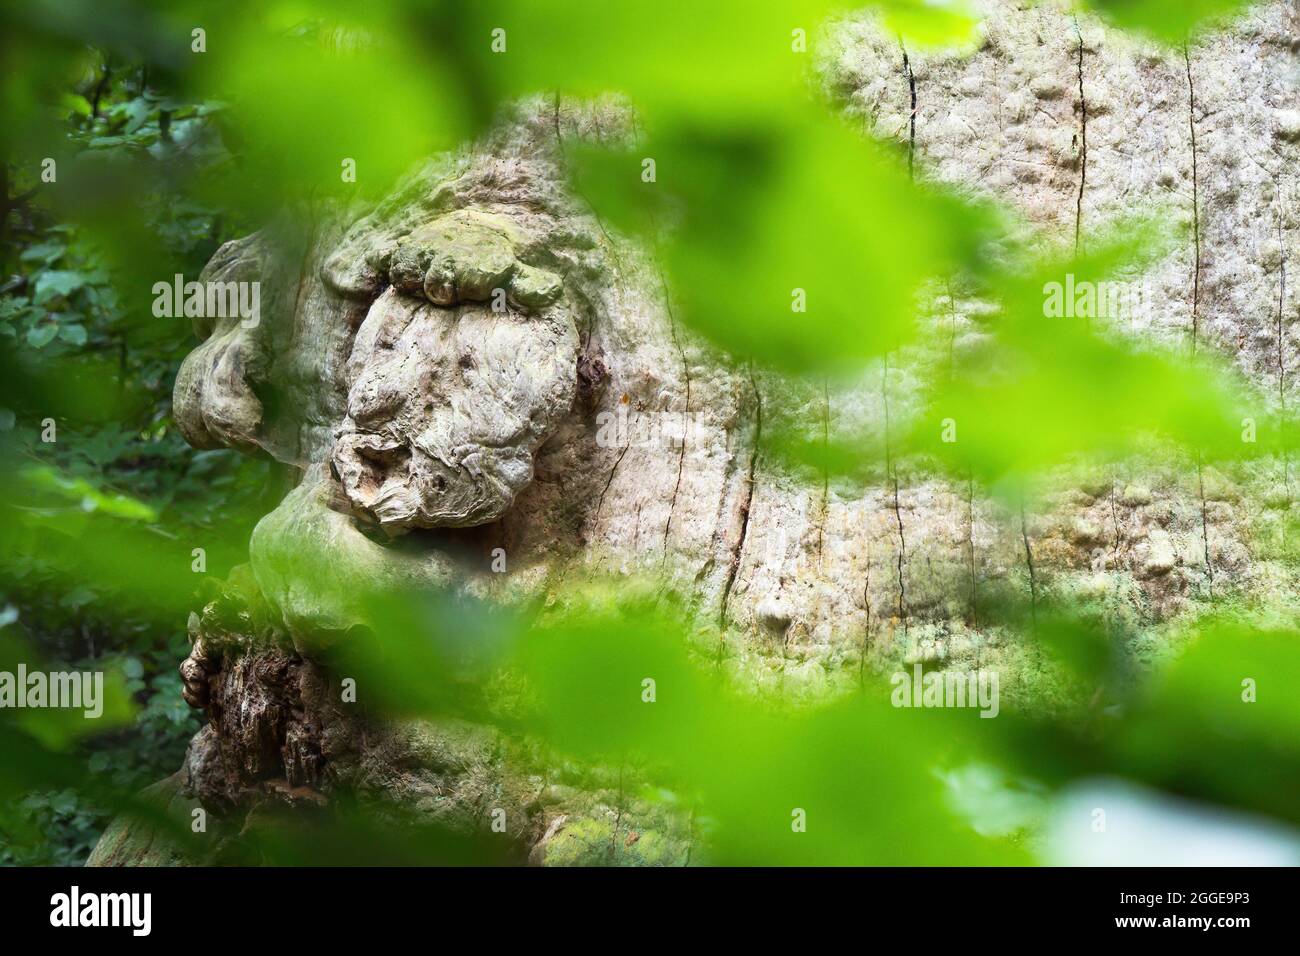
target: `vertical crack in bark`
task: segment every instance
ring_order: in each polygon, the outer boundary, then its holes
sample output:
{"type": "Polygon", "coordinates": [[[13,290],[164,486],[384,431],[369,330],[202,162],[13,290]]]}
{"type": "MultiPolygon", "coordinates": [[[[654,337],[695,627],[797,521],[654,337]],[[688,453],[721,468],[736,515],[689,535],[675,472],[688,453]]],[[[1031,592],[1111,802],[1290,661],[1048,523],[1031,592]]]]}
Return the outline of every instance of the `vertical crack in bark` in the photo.
{"type": "MultiPolygon", "coordinates": [[[[1109,503],[1114,531],[1114,540],[1112,548],[1112,566],[1110,579],[1117,597],[1122,597],[1119,588],[1122,579],[1120,557],[1122,538],[1122,534],[1116,496],[1115,464],[1110,462],[1111,468],[1109,475],[1109,503]]],[[[1108,616],[1107,621],[1108,632],[1110,629],[1110,621],[1108,616]]]]}
{"type": "Polygon", "coordinates": [[[1208,542],[1208,524],[1206,502],[1203,483],[1202,464],[1202,456],[1198,449],[1197,456],[1197,473],[1203,540],[1203,549],[1206,572],[1208,596],[1213,599],[1213,572],[1208,542]]]}
{"type": "Polygon", "coordinates": [[[663,535],[663,560],[667,561],[668,543],[675,507],[683,477],[691,410],[691,379],[689,367],[684,350],[680,342],[668,285],[662,269],[657,267],[658,276],[662,287],[669,319],[672,340],[677,350],[682,366],[685,385],[685,416],[683,422],[681,445],[676,479],[667,520],[663,535]]]}
{"type": "Polygon", "coordinates": [[[1286,287],[1286,267],[1284,233],[1280,214],[1278,224],[1279,246],[1281,253],[1281,259],[1279,265],[1279,281],[1278,304],[1276,327],[1278,374],[1278,385],[1279,403],[1285,413],[1285,376],[1286,372],[1284,348],[1284,306],[1286,287]]]}
{"type": "Polygon", "coordinates": [[[958,318],[952,289],[951,276],[946,276],[945,281],[946,291],[949,302],[950,322],[948,349],[948,378],[950,384],[955,380],[955,340],[958,318]]]}
{"type": "Polygon", "coordinates": [[[748,469],[748,475],[743,488],[741,506],[741,527],[737,542],[729,561],[720,604],[719,626],[722,631],[720,646],[725,640],[725,630],[730,594],[737,576],[746,540],[756,478],[756,470],[761,447],[763,420],[763,402],[751,361],[748,369],[755,400],[755,423],[753,443],[748,469]]]}
{"type": "MultiPolygon", "coordinates": [[[[1276,327],[1278,371],[1278,386],[1280,427],[1282,432],[1283,484],[1286,497],[1288,514],[1292,501],[1290,478],[1290,461],[1286,438],[1288,427],[1288,420],[1285,390],[1285,340],[1284,311],[1286,288],[1286,258],[1285,233],[1281,214],[1279,211],[1278,222],[1279,248],[1280,250],[1278,307],[1276,327]]],[[[1280,530],[1284,544],[1287,536],[1287,522],[1283,522],[1280,530]]]]}
{"type": "Polygon", "coordinates": [[[1110,491],[1109,500],[1114,531],[1114,542],[1112,550],[1115,570],[1119,570],[1121,539],[1121,530],[1116,498],[1116,492],[1114,475],[1112,474],[1110,481],[1110,491]]]}
{"type": "MultiPolygon", "coordinates": [[[[906,553],[906,540],[899,499],[899,485],[896,464],[893,460],[889,396],[888,390],[889,356],[886,352],[882,378],[882,392],[885,426],[886,475],[892,484],[892,506],[896,520],[899,543],[896,565],[897,577],[897,618],[906,632],[906,602],[904,568],[906,553]]],[[[903,58],[902,67],[907,80],[910,104],[909,115],[908,159],[909,180],[914,180],[917,108],[916,80],[905,45],[900,36],[899,43],[903,58]]]]}
{"type": "Polygon", "coordinates": [[[600,516],[604,500],[619,467],[630,446],[630,442],[622,448],[611,469],[606,482],[599,497],[596,511],[594,516],[593,523],[597,522],[600,516]]]}
{"type": "Polygon", "coordinates": [[[611,861],[616,860],[619,852],[618,844],[623,814],[625,797],[624,788],[624,766],[620,762],[618,776],[618,794],[616,802],[616,818],[612,829],[609,848],[609,857],[611,861]]]}
{"type": "Polygon", "coordinates": [[[871,578],[871,540],[869,531],[865,540],[867,548],[863,589],[863,604],[866,614],[866,622],[863,636],[859,666],[859,685],[863,687],[865,680],[865,667],[872,630],[872,615],[870,594],[871,578]]]}
{"type": "Polygon", "coordinates": [[[818,569],[822,567],[824,552],[824,539],[826,523],[828,519],[829,501],[829,432],[830,408],[828,387],[827,380],[823,379],[823,414],[822,429],[823,433],[822,450],[823,457],[822,468],[822,488],[818,532],[818,569]]]}
{"type": "Polygon", "coordinates": [[[915,78],[905,46],[900,38],[900,47],[903,58],[903,70],[908,82],[910,101],[908,153],[908,161],[909,179],[914,179],[914,162],[916,135],[917,103],[917,95],[915,78]]]}
{"type": "Polygon", "coordinates": [[[1081,247],[1084,193],[1086,185],[1088,154],[1087,123],[1087,105],[1084,90],[1084,45],[1077,18],[1075,17],[1074,24],[1078,40],[1077,51],[1077,76],[1080,114],[1081,119],[1080,126],[1080,176],[1076,202],[1075,244],[1075,255],[1079,254],[1081,247]]]}
{"type": "MultiPolygon", "coordinates": [[[[625,268],[617,246],[596,206],[592,203],[583,189],[575,168],[570,167],[561,124],[561,94],[558,89],[554,94],[553,109],[553,129],[560,158],[560,179],[568,178],[574,191],[591,214],[604,241],[604,246],[612,261],[618,278],[613,282],[613,291],[621,309],[624,305],[624,288],[621,278],[625,268]]],[[[618,468],[627,452],[631,442],[631,437],[621,450],[610,472],[599,499],[593,522],[598,522],[605,497],[613,481],[618,468]]],[[[590,341],[592,319],[589,323],[582,347],[586,350],[590,341]]],[[[636,131],[634,119],[634,136],[636,131]]]]}
{"type": "MultiPolygon", "coordinates": [[[[561,105],[561,93],[557,90],[554,95],[552,116],[554,133],[562,167],[562,173],[574,173],[569,176],[575,192],[592,215],[602,236],[617,271],[622,274],[623,268],[617,245],[611,237],[599,212],[586,195],[575,173],[569,169],[567,150],[562,131],[560,115],[561,105]]],[[[630,438],[620,451],[602,489],[593,518],[593,524],[598,523],[605,498],[620,465],[630,447],[630,438]]],[[[622,282],[615,282],[615,290],[620,302],[622,301],[622,282]]]]}
{"type": "MultiPolygon", "coordinates": [[[[892,484],[892,505],[897,525],[899,546],[896,563],[897,579],[897,619],[902,625],[906,634],[906,602],[904,570],[906,554],[906,540],[899,499],[899,485],[896,464],[893,460],[889,396],[888,390],[889,354],[885,354],[882,381],[882,392],[885,426],[886,475],[892,484]]],[[[917,107],[916,80],[905,45],[900,36],[899,43],[903,58],[902,67],[907,80],[910,104],[909,117],[908,162],[909,179],[914,181],[917,107]]]]}
{"type": "Polygon", "coordinates": [[[1195,96],[1189,49],[1185,42],[1183,49],[1189,96],[1189,123],[1192,166],[1194,263],[1193,268],[1192,329],[1192,353],[1194,357],[1198,347],[1200,290],[1202,262],[1201,253],[1199,215],[1199,191],[1198,160],[1195,117],[1195,96]]]}
{"type": "Polygon", "coordinates": [[[886,352],[882,380],[882,391],[885,425],[886,476],[892,481],[892,506],[897,524],[899,547],[897,558],[897,617],[906,632],[906,604],[904,574],[906,543],[904,527],[899,500],[899,486],[896,463],[893,461],[890,410],[888,386],[889,364],[889,354],[886,352]]]}
{"type": "Polygon", "coordinates": [[[967,516],[967,539],[969,563],[970,587],[968,618],[971,626],[976,626],[978,618],[978,603],[976,553],[974,535],[974,517],[973,508],[974,494],[973,475],[968,473],[967,516]]]}
{"type": "Polygon", "coordinates": [[[1031,622],[1035,630],[1037,621],[1036,613],[1037,603],[1036,577],[1031,546],[1028,538],[1023,489],[1020,496],[1020,517],[1022,540],[1026,558],[1031,600],[1031,622]]]}

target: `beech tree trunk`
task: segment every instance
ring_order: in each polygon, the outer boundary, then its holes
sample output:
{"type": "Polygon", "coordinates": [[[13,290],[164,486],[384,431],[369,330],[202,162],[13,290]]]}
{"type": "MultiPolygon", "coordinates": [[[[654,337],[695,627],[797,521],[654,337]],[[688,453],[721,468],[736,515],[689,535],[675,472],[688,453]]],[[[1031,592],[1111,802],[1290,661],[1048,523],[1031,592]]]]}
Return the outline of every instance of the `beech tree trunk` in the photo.
{"type": "MultiPolygon", "coordinates": [[[[1019,508],[897,457],[853,477],[799,474],[766,449],[763,438],[780,424],[831,438],[915,413],[917,370],[980,344],[983,305],[937,288],[927,341],[870,369],[853,385],[792,384],[713,350],[674,314],[672,289],[647,250],[612,232],[566,184],[566,153],[576,141],[632,136],[631,118],[621,105],[540,98],[523,104],[482,142],[429,162],[375,209],[292,209],[265,230],[220,249],[202,278],[262,282],[262,322],[252,330],[226,319],[196,329],[202,341],[177,378],[176,416],[195,447],[230,446],[292,465],[301,480],[252,535],[249,566],[189,626],[196,649],[184,666],[188,698],[208,716],[180,772],[157,789],[172,808],[204,807],[232,838],[260,805],[318,805],[343,785],[474,831],[503,807],[518,859],[686,863],[694,840],[689,822],[608,789],[582,793],[553,777],[515,768],[487,729],[460,724],[374,722],[341,704],[337,678],[316,662],[316,649],[350,637],[360,585],[422,581],[509,604],[587,574],[650,575],[687,597],[695,623],[724,629],[736,679],[764,693],[819,695],[856,682],[859,669],[919,660],[1000,668],[1002,693],[1047,705],[1036,652],[982,611],[1003,596],[1067,594],[1094,600],[1122,625],[1140,629],[1191,611],[1210,597],[1296,587],[1277,557],[1279,534],[1297,512],[1289,460],[1234,473],[1183,461],[1131,460],[1050,475],[1019,508]],[[294,561],[306,539],[331,556],[324,568],[294,561]],[[653,853],[623,839],[631,831],[662,833],[653,853]]],[[[1106,332],[1231,355],[1273,406],[1294,404],[1300,354],[1295,301],[1300,115],[1294,84],[1300,17],[1293,3],[1261,3],[1232,26],[1182,50],[1161,51],[1051,2],[1033,6],[989,1],[984,43],[965,57],[907,50],[863,16],[834,23],[820,73],[851,116],[908,151],[917,174],[1012,206],[1027,224],[1082,248],[1110,222],[1150,206],[1186,222],[1188,238],[1144,276],[1151,305],[1106,332]]],[[[124,820],[103,837],[92,864],[165,862],[170,851],[124,820]]]]}

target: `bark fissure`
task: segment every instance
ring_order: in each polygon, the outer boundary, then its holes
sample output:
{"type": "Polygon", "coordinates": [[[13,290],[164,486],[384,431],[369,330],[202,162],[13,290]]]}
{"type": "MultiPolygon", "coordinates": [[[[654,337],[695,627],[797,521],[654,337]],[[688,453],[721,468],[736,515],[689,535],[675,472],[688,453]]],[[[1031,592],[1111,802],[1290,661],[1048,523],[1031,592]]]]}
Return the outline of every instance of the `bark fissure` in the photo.
{"type": "Polygon", "coordinates": [[[1195,94],[1189,48],[1185,43],[1183,48],[1188,88],[1189,104],[1188,119],[1189,123],[1192,173],[1193,225],[1193,248],[1194,254],[1192,300],[1192,336],[1191,351],[1194,356],[1198,349],[1200,292],[1202,263],[1201,252],[1199,216],[1199,179],[1195,116],[1195,94]]]}
{"type": "Polygon", "coordinates": [[[1025,513],[1023,491],[1020,500],[1020,518],[1022,542],[1025,553],[1031,601],[1031,622],[1036,629],[1037,589],[1036,576],[1031,545],[1027,532],[1027,525],[1025,513]]]}
{"type": "Polygon", "coordinates": [[[950,323],[948,345],[948,378],[950,383],[955,379],[955,341],[958,318],[955,302],[952,290],[951,276],[947,276],[945,281],[950,313],[950,323]]]}
{"type": "Polygon", "coordinates": [[[1197,457],[1197,474],[1202,532],[1204,561],[1205,561],[1208,594],[1212,599],[1214,580],[1213,571],[1208,541],[1208,521],[1203,479],[1202,460],[1201,454],[1198,450],[1197,457]]]}
{"type": "Polygon", "coordinates": [[[595,519],[598,521],[604,501],[616,474],[618,468],[629,449],[630,445],[625,445],[621,450],[612,467],[599,497],[597,507],[595,511],[595,519]]]}
{"type": "Polygon", "coordinates": [[[1110,488],[1109,501],[1114,532],[1114,542],[1112,550],[1115,569],[1119,570],[1119,564],[1121,544],[1121,529],[1116,497],[1115,481],[1112,474],[1110,482],[1110,488]]]}
{"type": "MultiPolygon", "coordinates": [[[[885,427],[886,473],[892,483],[892,506],[897,526],[899,545],[896,561],[897,583],[897,618],[906,631],[906,600],[904,570],[906,555],[906,538],[899,500],[899,485],[896,465],[892,456],[892,443],[888,387],[889,357],[886,353],[882,381],[882,391],[885,427]]],[[[917,93],[915,77],[907,50],[900,37],[900,47],[903,58],[903,70],[907,80],[910,104],[909,115],[908,160],[909,179],[914,180],[917,112],[917,93]]]]}
{"type": "Polygon", "coordinates": [[[1284,308],[1286,284],[1285,233],[1279,216],[1278,228],[1279,248],[1283,252],[1279,265],[1279,279],[1278,306],[1276,326],[1278,373],[1278,393],[1281,412],[1285,417],[1285,377],[1286,373],[1284,343],[1284,308]]]}
{"type": "Polygon", "coordinates": [[[660,268],[658,273],[664,296],[670,324],[671,337],[682,364],[685,392],[685,417],[676,479],[663,536],[663,558],[666,562],[668,554],[668,542],[676,503],[682,482],[687,445],[687,435],[689,431],[689,420],[691,412],[691,379],[689,365],[683,348],[680,342],[666,278],[660,268]]]}
{"type": "Polygon", "coordinates": [[[750,378],[755,400],[755,418],[754,435],[747,476],[743,486],[741,506],[741,526],[736,545],[730,557],[721,597],[719,616],[719,627],[725,630],[729,600],[739,569],[747,538],[750,514],[756,480],[756,470],[760,454],[763,422],[763,402],[751,361],[750,368],[750,378]]]}
{"type": "Polygon", "coordinates": [[[1084,89],[1084,44],[1076,16],[1074,23],[1078,40],[1077,49],[1077,76],[1080,116],[1080,176],[1076,202],[1076,215],[1074,243],[1077,256],[1081,247],[1084,196],[1087,178],[1088,148],[1087,128],[1088,124],[1087,104],[1084,89]]]}
{"type": "Polygon", "coordinates": [[[866,541],[866,554],[863,590],[863,604],[866,615],[866,620],[862,643],[858,677],[860,686],[865,682],[865,668],[872,631],[872,612],[870,595],[871,579],[871,543],[869,534],[866,541]]]}
{"type": "Polygon", "coordinates": [[[909,178],[914,179],[914,164],[916,133],[917,107],[917,95],[915,78],[906,49],[900,39],[900,46],[903,58],[903,70],[908,82],[910,101],[908,153],[908,162],[909,178]]]}
{"type": "Polygon", "coordinates": [[[906,554],[906,539],[899,498],[899,485],[896,463],[893,459],[889,395],[888,389],[889,357],[886,353],[882,378],[882,393],[885,428],[886,475],[892,481],[892,507],[897,525],[899,544],[896,563],[897,567],[897,619],[906,627],[906,600],[904,570],[906,554]]]}
{"type": "MultiPolygon", "coordinates": [[[[1288,513],[1292,503],[1289,448],[1286,443],[1286,433],[1289,427],[1285,389],[1286,374],[1285,355],[1285,332],[1284,317],[1286,285],[1285,231],[1280,213],[1278,223],[1279,249],[1280,249],[1278,307],[1276,328],[1278,371],[1278,387],[1280,426],[1282,431],[1283,483],[1288,513]]],[[[1285,543],[1287,535],[1287,523],[1283,521],[1281,533],[1285,543]]]]}
{"type": "Polygon", "coordinates": [[[823,453],[821,498],[818,528],[818,567],[821,568],[824,554],[824,546],[825,528],[829,512],[829,466],[828,461],[829,445],[830,402],[827,382],[823,379],[823,392],[822,449],[823,453]]]}
{"type": "Polygon", "coordinates": [[[968,476],[967,513],[967,540],[969,564],[970,588],[968,616],[971,626],[975,626],[978,619],[978,597],[977,582],[976,549],[974,535],[974,491],[973,476],[968,476]]]}

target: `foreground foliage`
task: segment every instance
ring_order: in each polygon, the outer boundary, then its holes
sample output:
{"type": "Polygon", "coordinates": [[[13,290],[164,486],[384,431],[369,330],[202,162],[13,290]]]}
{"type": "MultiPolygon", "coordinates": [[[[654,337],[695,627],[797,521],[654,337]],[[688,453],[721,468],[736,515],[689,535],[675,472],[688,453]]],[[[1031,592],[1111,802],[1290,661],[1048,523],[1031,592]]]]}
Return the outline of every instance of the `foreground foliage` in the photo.
{"type": "MultiPolygon", "coordinates": [[[[165,16],[127,2],[93,8],[41,3],[6,6],[5,57],[18,68],[6,89],[0,396],[4,661],[112,671],[109,733],[94,736],[48,712],[0,715],[2,863],[79,862],[112,812],[133,806],[130,793],[174,769],[198,722],[182,704],[174,665],[187,649],[179,628],[198,601],[195,542],[214,578],[243,559],[251,525],[280,492],[278,466],[185,448],[170,417],[171,384],[189,338],[174,320],[153,318],[147,293],[158,275],[195,275],[220,242],[253,228],[290,196],[378,196],[411,163],[483,130],[506,98],[546,91],[628,94],[644,123],[636,141],[573,156],[583,193],[607,221],[658,248],[686,322],[737,357],[807,381],[851,372],[924,338],[915,303],[934,280],[953,276],[998,309],[987,360],[934,376],[925,412],[883,450],[867,440],[840,448],[771,433],[774,453],[849,467],[907,453],[1022,503],[1026,481],[1067,459],[1122,455],[1155,439],[1205,462],[1241,459],[1240,422],[1247,414],[1262,424],[1250,456],[1291,453],[1287,417],[1208,359],[1134,350],[1075,325],[1040,322],[1043,278],[1068,272],[1098,280],[1137,267],[1158,250],[1159,211],[1117,228],[1085,257],[1045,257],[1012,239],[1003,212],[915,182],[907,158],[846,128],[809,94],[805,58],[793,55],[794,30],[812,37],[830,5],[710,5],[519,3],[393,3],[365,8],[327,3],[307,22],[288,4],[173,7],[165,16]],[[937,441],[937,423],[956,407],[970,424],[957,446],[937,441]],[[340,155],[366,171],[354,187],[339,180],[340,155]],[[43,188],[41,158],[57,160],[59,190],[43,188]],[[792,322],[791,293],[798,288],[809,306],[792,322]],[[656,159],[655,190],[642,177],[644,156],[656,159]],[[208,48],[196,56],[191,28],[202,25],[208,48]],[[505,57],[490,41],[504,28],[505,57]]],[[[1177,653],[1153,675],[1117,682],[1127,664],[1111,632],[1070,605],[997,608],[1002,623],[1052,660],[1070,706],[1051,716],[1011,709],[995,722],[968,711],[900,712],[877,676],[817,707],[787,708],[737,693],[727,679],[727,635],[684,629],[669,596],[600,585],[564,595],[558,609],[505,614],[414,594],[369,595],[372,637],[337,665],[379,691],[378,713],[486,720],[519,740],[540,741],[541,757],[617,767],[708,832],[709,861],[732,863],[1017,863],[1032,859],[1018,840],[979,835],[952,806],[942,781],[976,763],[1052,788],[1102,774],[1300,825],[1288,795],[1300,772],[1294,624],[1261,622],[1276,609],[1229,607],[1164,636],[1177,653]],[[1253,681],[1258,702],[1242,707],[1243,681],[1253,681]]],[[[263,840],[260,859],[288,863],[393,859],[480,860],[489,849],[436,831],[385,840],[361,812],[341,815],[331,839],[276,830],[263,840]]],[[[1097,13],[1171,43],[1239,3],[1094,3],[1097,13]]],[[[960,6],[889,1],[878,5],[902,44],[970,42],[976,20],[960,6]]],[[[645,862],[669,862],[646,842],[645,862]]]]}

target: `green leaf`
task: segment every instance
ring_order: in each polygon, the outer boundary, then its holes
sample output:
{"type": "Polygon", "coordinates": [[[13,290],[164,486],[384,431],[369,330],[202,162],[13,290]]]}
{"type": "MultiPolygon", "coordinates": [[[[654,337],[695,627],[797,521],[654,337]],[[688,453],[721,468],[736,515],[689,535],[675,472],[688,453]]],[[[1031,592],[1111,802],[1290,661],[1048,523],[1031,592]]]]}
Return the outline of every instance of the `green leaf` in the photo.
{"type": "Polygon", "coordinates": [[[1247,0],[1186,0],[1176,3],[1165,0],[1087,0],[1088,4],[1107,20],[1119,27],[1144,33],[1170,44],[1181,43],[1205,27],[1239,13],[1247,6],[1247,0]]]}
{"type": "Polygon", "coordinates": [[[142,98],[135,98],[125,105],[123,110],[128,118],[126,133],[130,134],[136,132],[148,119],[154,108],[151,103],[142,98]]]}
{"type": "Polygon", "coordinates": [[[55,338],[59,330],[57,323],[49,322],[44,322],[32,326],[27,332],[27,343],[34,348],[41,349],[55,338]]]}
{"type": "Polygon", "coordinates": [[[941,46],[964,45],[972,42],[981,19],[979,13],[968,0],[880,0],[876,5],[881,8],[884,20],[891,33],[897,34],[904,43],[913,46],[941,46]]]}
{"type": "Polygon", "coordinates": [[[144,503],[121,494],[106,494],[84,479],[67,477],[51,468],[42,466],[25,469],[21,475],[32,487],[54,493],[67,500],[79,502],[85,511],[95,511],[126,519],[145,521],[153,521],[157,519],[156,511],[144,503]]]}
{"type": "Polygon", "coordinates": [[[61,598],[60,604],[65,607],[73,609],[79,609],[94,601],[98,595],[94,589],[83,584],[75,587],[61,598]]]}
{"type": "Polygon", "coordinates": [[[79,346],[84,345],[87,341],[88,335],[85,327],[79,324],[62,325],[59,330],[59,337],[64,341],[72,345],[79,346]]]}
{"type": "Polygon", "coordinates": [[[86,280],[84,274],[80,272],[67,270],[50,270],[39,274],[36,280],[34,301],[38,304],[44,303],[56,296],[67,296],[83,286],[86,280]]]}
{"type": "Polygon", "coordinates": [[[64,93],[61,98],[61,102],[64,108],[73,114],[84,117],[91,115],[92,109],[90,103],[84,96],[76,93],[64,93]]]}
{"type": "Polygon", "coordinates": [[[23,313],[30,306],[30,300],[25,296],[7,296],[0,300],[0,319],[8,320],[23,313]]]}
{"type": "Polygon", "coordinates": [[[42,262],[48,264],[54,262],[66,252],[66,247],[61,243],[48,241],[31,246],[24,250],[20,256],[21,260],[25,262],[42,262]]]}
{"type": "Polygon", "coordinates": [[[663,231],[669,300],[680,306],[680,317],[733,354],[796,372],[847,369],[910,342],[917,331],[917,295],[927,281],[974,264],[974,253],[991,230],[988,214],[943,192],[913,185],[905,164],[838,121],[775,112],[760,123],[671,124],[633,153],[574,152],[590,159],[577,175],[594,205],[619,225],[641,229],[653,243],[663,231]],[[647,158],[655,161],[654,182],[644,181],[647,158]]]}

